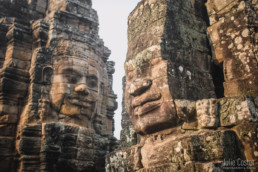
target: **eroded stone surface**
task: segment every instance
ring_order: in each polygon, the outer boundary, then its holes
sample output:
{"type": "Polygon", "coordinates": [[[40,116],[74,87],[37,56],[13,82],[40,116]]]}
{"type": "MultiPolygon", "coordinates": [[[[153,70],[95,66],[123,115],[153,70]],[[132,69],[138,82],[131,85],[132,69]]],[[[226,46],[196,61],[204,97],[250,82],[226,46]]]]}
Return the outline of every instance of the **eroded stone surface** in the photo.
{"type": "Polygon", "coordinates": [[[219,102],[220,104],[220,120],[221,126],[232,126],[237,125],[243,121],[248,121],[257,122],[258,119],[257,106],[255,103],[254,99],[250,97],[240,97],[236,99],[235,98],[229,99],[223,99],[219,102]]]}
{"type": "Polygon", "coordinates": [[[120,140],[119,147],[122,148],[126,148],[135,145],[140,142],[139,136],[135,131],[134,127],[132,123],[128,114],[128,110],[126,109],[124,97],[126,82],[125,77],[123,77],[123,92],[122,109],[122,118],[121,122],[122,130],[120,132],[120,140]]]}
{"type": "Polygon", "coordinates": [[[198,100],[196,104],[197,113],[198,123],[200,128],[217,128],[219,125],[219,117],[218,108],[218,104],[216,100],[217,99],[205,99],[203,100],[198,100]]]}
{"type": "Polygon", "coordinates": [[[108,61],[110,52],[98,35],[98,19],[96,11],[92,7],[91,0],[82,1],[72,0],[54,1],[56,0],[16,1],[3,0],[0,5],[0,34],[1,38],[0,45],[0,83],[1,87],[0,106],[0,134],[1,140],[0,147],[1,171],[104,171],[105,155],[111,151],[117,143],[113,136],[114,126],[114,111],[117,107],[115,94],[112,89],[112,75],[114,71],[114,62],[108,61]]]}
{"type": "Polygon", "coordinates": [[[123,115],[124,130],[121,134],[125,138],[131,138],[129,132],[125,129],[131,125],[128,116],[130,117],[136,133],[140,134],[140,142],[136,145],[115,151],[106,157],[106,171],[111,172],[130,171],[145,172],[198,171],[209,172],[242,170],[243,171],[258,171],[257,150],[257,90],[258,86],[256,78],[257,74],[256,44],[254,40],[255,30],[254,23],[257,11],[257,1],[226,0],[221,1],[211,0],[206,1],[198,0],[194,1],[188,0],[181,1],[167,0],[142,0],[129,16],[128,27],[128,51],[125,65],[126,77],[125,101],[126,111],[123,115]],[[208,36],[212,45],[210,47],[207,42],[208,36]],[[211,26],[207,26],[209,18],[211,26]]]}
{"type": "Polygon", "coordinates": [[[211,42],[214,60],[218,63],[223,63],[225,80],[224,85],[226,97],[243,96],[247,95],[252,96],[258,96],[257,61],[257,46],[255,42],[257,33],[255,21],[257,20],[257,0],[251,0],[246,1],[236,0],[209,0],[206,5],[211,24],[208,29],[210,42],[211,42]]]}
{"type": "Polygon", "coordinates": [[[135,128],[136,132],[144,134],[152,133],[169,127],[178,125],[183,119],[191,117],[181,117],[187,115],[191,116],[191,110],[186,110],[188,114],[177,114],[177,107],[184,108],[174,102],[178,99],[181,100],[194,100],[215,97],[214,88],[209,70],[209,54],[208,45],[204,28],[206,25],[203,18],[203,14],[194,9],[194,6],[201,2],[193,2],[188,1],[184,2],[168,1],[164,0],[159,2],[147,0],[148,1],[141,1],[129,17],[128,36],[128,49],[127,58],[125,63],[126,79],[125,103],[135,128]],[[188,17],[192,18],[190,25],[188,25],[188,17]]]}

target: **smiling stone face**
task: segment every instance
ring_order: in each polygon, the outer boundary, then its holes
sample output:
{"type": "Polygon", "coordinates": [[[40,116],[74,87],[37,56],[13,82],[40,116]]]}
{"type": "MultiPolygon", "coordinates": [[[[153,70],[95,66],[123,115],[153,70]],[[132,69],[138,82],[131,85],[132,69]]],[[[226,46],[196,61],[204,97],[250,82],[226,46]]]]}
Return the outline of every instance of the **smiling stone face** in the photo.
{"type": "Polygon", "coordinates": [[[88,125],[92,125],[90,123],[96,113],[98,102],[100,98],[100,87],[99,72],[98,68],[100,68],[96,62],[85,59],[73,58],[68,58],[56,62],[54,69],[54,73],[52,85],[50,93],[51,101],[51,105],[55,111],[61,114],[61,115],[71,117],[75,119],[83,119],[87,121],[88,125]]]}
{"type": "Polygon", "coordinates": [[[143,66],[145,66],[141,68],[142,72],[136,70],[138,66],[134,66],[129,60],[126,64],[127,66],[126,75],[127,73],[126,81],[126,85],[125,100],[128,111],[135,128],[136,132],[142,134],[146,134],[151,133],[173,126],[177,124],[177,118],[174,105],[169,89],[167,79],[167,62],[159,58],[155,58],[148,61],[144,62],[143,66]]]}
{"type": "MultiPolygon", "coordinates": [[[[147,0],[139,2],[137,7],[133,10],[128,18],[128,50],[125,64],[126,78],[125,100],[127,109],[135,128],[136,132],[144,135],[175,127],[187,121],[194,120],[193,116],[190,109],[194,109],[190,102],[201,99],[215,97],[214,87],[210,71],[210,59],[207,39],[205,27],[199,27],[199,19],[193,22],[195,28],[188,24],[177,22],[183,20],[182,15],[190,19],[189,14],[179,13],[177,8],[187,5],[194,6],[193,1],[189,1],[180,3],[175,1],[160,0],[160,1],[147,0]],[[202,30],[200,33],[195,30],[202,30]]],[[[193,14],[197,16],[202,15],[195,11],[199,14],[193,14]]],[[[207,25],[202,20],[203,26],[207,25]]]]}
{"type": "Polygon", "coordinates": [[[126,77],[125,100],[126,108],[134,126],[136,132],[142,135],[153,133],[178,125],[178,119],[176,114],[176,110],[173,99],[171,95],[168,80],[168,61],[163,58],[161,43],[162,35],[164,32],[164,27],[162,27],[165,23],[166,1],[161,0],[158,4],[154,1],[143,1],[138,4],[134,11],[130,14],[128,23],[128,47],[127,58],[125,64],[126,77]]]}
{"type": "Polygon", "coordinates": [[[114,128],[114,112],[116,108],[116,96],[112,88],[114,68],[114,62],[108,61],[110,50],[104,44],[98,33],[99,28],[97,12],[93,9],[91,0],[42,0],[38,1],[5,1],[0,3],[0,66],[1,72],[0,81],[1,85],[0,94],[0,161],[1,171],[36,171],[40,169],[44,171],[104,171],[104,156],[117,146],[116,140],[113,136],[114,128]],[[21,159],[16,162],[16,158],[21,159]],[[10,9],[5,8],[7,5],[10,9]]]}

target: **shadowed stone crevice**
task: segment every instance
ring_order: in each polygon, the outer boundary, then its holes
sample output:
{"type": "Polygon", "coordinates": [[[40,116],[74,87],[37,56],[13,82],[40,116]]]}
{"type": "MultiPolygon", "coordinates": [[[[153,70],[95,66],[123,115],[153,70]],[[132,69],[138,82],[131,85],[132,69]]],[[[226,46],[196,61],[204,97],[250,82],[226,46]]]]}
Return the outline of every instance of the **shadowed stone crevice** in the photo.
{"type": "Polygon", "coordinates": [[[213,80],[213,81],[215,88],[216,97],[219,98],[223,98],[224,96],[224,89],[223,84],[225,80],[224,79],[223,67],[223,63],[222,63],[218,65],[217,65],[213,63],[211,68],[211,72],[213,80]]]}

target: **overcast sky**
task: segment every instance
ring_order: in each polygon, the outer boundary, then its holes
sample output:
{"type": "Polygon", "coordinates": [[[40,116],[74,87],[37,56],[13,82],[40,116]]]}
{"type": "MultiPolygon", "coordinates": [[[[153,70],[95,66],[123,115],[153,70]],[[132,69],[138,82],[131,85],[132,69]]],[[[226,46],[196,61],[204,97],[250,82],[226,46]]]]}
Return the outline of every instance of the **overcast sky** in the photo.
{"type": "Polygon", "coordinates": [[[99,33],[100,37],[104,40],[105,45],[111,50],[111,55],[109,60],[115,61],[116,65],[115,66],[116,71],[113,77],[113,91],[117,94],[118,98],[117,100],[118,104],[118,108],[115,113],[115,131],[114,135],[119,139],[120,138],[121,122],[121,112],[122,106],[121,108],[122,96],[122,78],[124,75],[124,62],[126,57],[127,49],[127,18],[131,11],[135,8],[137,4],[141,0],[92,0],[93,7],[97,12],[99,17],[99,21],[100,25],[99,26],[100,30],[99,33]]]}

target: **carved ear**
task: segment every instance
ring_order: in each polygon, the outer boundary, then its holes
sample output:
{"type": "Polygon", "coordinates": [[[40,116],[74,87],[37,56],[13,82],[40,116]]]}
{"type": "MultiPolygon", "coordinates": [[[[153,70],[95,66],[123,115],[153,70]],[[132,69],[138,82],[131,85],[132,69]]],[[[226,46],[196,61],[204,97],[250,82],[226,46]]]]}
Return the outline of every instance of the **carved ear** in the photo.
{"type": "Polygon", "coordinates": [[[93,123],[93,127],[96,132],[96,133],[101,134],[102,130],[103,131],[102,127],[103,129],[103,116],[101,114],[97,114],[94,116],[93,123]]]}
{"type": "Polygon", "coordinates": [[[44,67],[42,71],[42,83],[48,85],[50,85],[52,83],[53,71],[52,67],[51,67],[47,66],[49,67],[44,67]]]}
{"type": "Polygon", "coordinates": [[[104,83],[102,81],[100,84],[100,94],[106,95],[105,94],[106,89],[104,83]]]}

